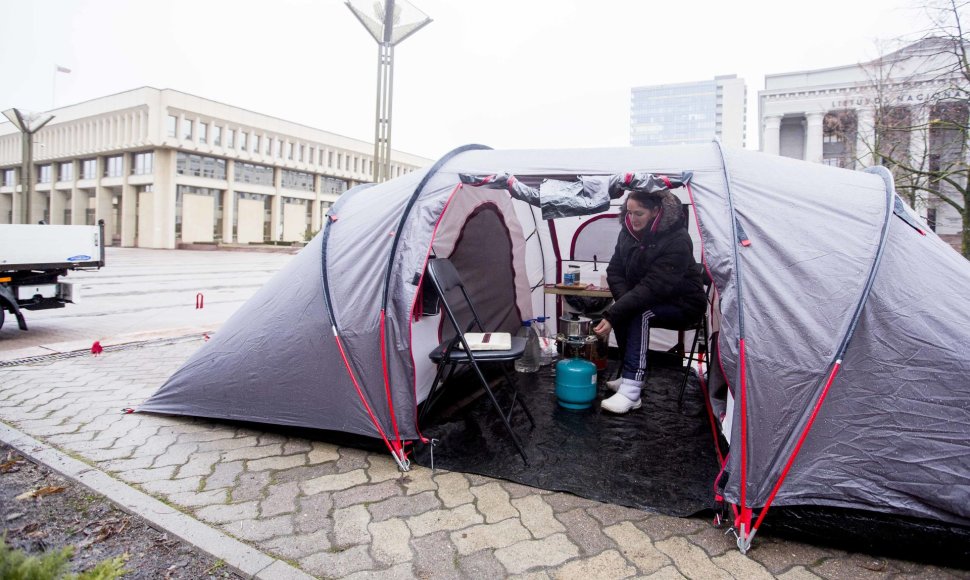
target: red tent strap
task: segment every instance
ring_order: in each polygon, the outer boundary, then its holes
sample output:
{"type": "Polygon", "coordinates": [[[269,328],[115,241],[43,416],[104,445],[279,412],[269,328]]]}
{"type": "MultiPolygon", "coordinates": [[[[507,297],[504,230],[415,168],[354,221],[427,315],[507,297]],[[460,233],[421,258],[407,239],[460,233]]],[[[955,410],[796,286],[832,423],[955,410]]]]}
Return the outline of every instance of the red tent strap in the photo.
{"type": "MultiPolygon", "coordinates": [[[[724,520],[725,510],[725,505],[723,493],[728,479],[726,472],[727,463],[729,459],[729,454],[722,461],[718,475],[715,477],[713,487],[715,513],[714,522],[715,527],[720,527],[724,520]]],[[[737,517],[737,507],[733,504],[727,504],[733,509],[735,517],[737,517]]]]}
{"type": "Polygon", "coordinates": [[[385,310],[381,310],[380,324],[381,358],[384,382],[387,399],[388,408],[391,419],[395,440],[394,442],[395,450],[400,451],[401,447],[401,439],[398,428],[390,386],[388,372],[386,346],[385,323],[385,310]]]}
{"type": "Polygon", "coordinates": [[[740,396],[741,441],[740,452],[741,456],[740,460],[741,466],[740,507],[743,513],[746,508],[747,466],[747,459],[746,455],[747,439],[746,402],[746,356],[745,341],[743,337],[739,339],[740,363],[740,396]]]}
{"type": "Polygon", "coordinates": [[[423,284],[418,283],[414,303],[412,306],[412,321],[417,322],[422,318],[423,312],[423,303],[424,299],[423,294],[423,284]]]}
{"type": "Polygon", "coordinates": [[[759,527],[768,511],[776,495],[787,476],[817,416],[831,386],[841,366],[841,360],[837,360],[831,370],[826,383],[814,407],[811,415],[805,427],[780,476],[772,490],[752,530],[753,533],[759,527]]]}
{"type": "Polygon", "coordinates": [[[335,339],[343,361],[357,393],[378,433],[384,442],[391,454],[395,456],[396,461],[400,461],[395,454],[395,450],[382,429],[365,397],[353,372],[339,336],[334,328],[335,339]]]}

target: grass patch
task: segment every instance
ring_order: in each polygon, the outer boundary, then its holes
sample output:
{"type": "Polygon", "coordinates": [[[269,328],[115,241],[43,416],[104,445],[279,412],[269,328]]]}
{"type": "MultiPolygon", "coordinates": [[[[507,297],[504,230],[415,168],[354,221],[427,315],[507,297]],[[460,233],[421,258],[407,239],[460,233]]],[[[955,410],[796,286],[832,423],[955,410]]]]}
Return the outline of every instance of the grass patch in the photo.
{"type": "Polygon", "coordinates": [[[24,580],[115,580],[129,571],[124,568],[125,555],[101,561],[91,569],[78,574],[69,573],[70,561],[74,552],[73,547],[69,546],[56,550],[49,551],[37,556],[31,556],[19,549],[12,549],[6,545],[5,537],[0,539],[0,578],[24,580]]]}

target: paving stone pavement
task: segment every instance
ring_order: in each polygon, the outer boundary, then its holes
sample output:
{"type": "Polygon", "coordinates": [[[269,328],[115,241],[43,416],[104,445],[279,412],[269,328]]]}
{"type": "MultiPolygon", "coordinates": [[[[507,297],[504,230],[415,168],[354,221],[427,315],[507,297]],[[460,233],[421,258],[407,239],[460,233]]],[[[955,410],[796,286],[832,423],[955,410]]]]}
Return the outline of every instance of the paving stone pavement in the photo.
{"type": "Polygon", "coordinates": [[[126,348],[101,355],[47,360],[0,369],[0,419],[7,425],[68,454],[94,469],[151,496],[277,560],[279,577],[297,577],[283,562],[319,578],[546,578],[587,580],[591,578],[781,578],[789,580],[820,578],[970,578],[968,571],[871,556],[759,536],[747,557],[740,554],[727,536],[703,520],[667,517],[485,477],[416,467],[402,475],[388,455],[258,429],[193,418],[121,413],[145,400],[203,341],[191,338],[126,348]]]}

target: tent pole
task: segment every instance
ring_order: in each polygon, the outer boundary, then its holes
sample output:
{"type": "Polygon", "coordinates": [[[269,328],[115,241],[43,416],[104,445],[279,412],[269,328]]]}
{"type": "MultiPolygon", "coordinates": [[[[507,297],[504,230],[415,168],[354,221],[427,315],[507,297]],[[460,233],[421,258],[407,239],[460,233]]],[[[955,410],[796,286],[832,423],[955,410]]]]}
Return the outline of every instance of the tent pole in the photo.
{"type": "Polygon", "coordinates": [[[387,353],[386,348],[387,344],[386,329],[386,311],[382,308],[380,316],[380,328],[381,358],[384,382],[388,405],[388,409],[395,438],[396,449],[401,449],[402,444],[395,413],[393,397],[390,388],[390,382],[388,374],[387,357],[387,353]]]}
{"type": "Polygon", "coordinates": [[[405,465],[384,432],[366,399],[352,370],[336,326],[332,325],[332,331],[338,346],[339,351],[356,390],[368,414],[375,426],[378,432],[401,471],[409,471],[409,465],[405,465]]]}
{"type": "Polygon", "coordinates": [[[882,177],[886,192],[886,211],[879,245],[870,268],[866,283],[862,291],[850,324],[838,346],[828,377],[796,444],[770,494],[752,530],[752,536],[764,519],[775,497],[786,478],[819,413],[821,407],[842,365],[844,355],[856,328],[864,307],[870,294],[883,255],[889,232],[890,223],[894,215],[894,206],[897,198],[891,173],[883,167],[877,166],[864,170],[882,177]]]}
{"type": "Polygon", "coordinates": [[[740,253],[738,247],[743,245],[739,236],[739,224],[735,208],[732,188],[723,149],[718,141],[713,141],[721,160],[726,189],[732,232],[732,238],[735,242],[732,246],[737,297],[739,361],[737,383],[740,387],[739,413],[740,417],[740,500],[740,515],[735,521],[735,526],[742,525],[738,543],[740,550],[747,551],[742,545],[742,540],[745,536],[745,523],[750,524],[750,510],[747,506],[747,461],[746,454],[747,450],[746,383],[746,355],[745,348],[743,284],[740,253]],[[745,513],[748,517],[745,522],[745,513]]]}
{"type": "MultiPolygon", "coordinates": [[[[886,212],[880,242],[872,262],[866,283],[863,289],[850,323],[839,345],[827,379],[808,419],[790,455],[749,534],[745,537],[745,524],[750,525],[750,508],[744,507],[742,498],[741,533],[738,539],[738,546],[742,553],[747,553],[752,541],[790,470],[820,411],[822,405],[842,365],[844,356],[871,291],[883,255],[889,232],[889,228],[894,212],[895,191],[891,175],[885,168],[877,167],[866,172],[878,174],[882,178],[886,187],[886,212]]],[[[745,410],[742,404],[742,418],[745,410]]],[[[742,398],[744,393],[742,382],[742,398]]]]}
{"type": "MultiPolygon", "coordinates": [[[[395,263],[394,259],[402,233],[409,217],[412,208],[417,201],[429,181],[448,160],[466,151],[486,149],[491,149],[482,145],[467,145],[455,149],[446,154],[435,163],[427,172],[410,197],[398,223],[388,256],[389,257],[384,275],[381,304],[382,318],[387,309],[392,274],[395,263]]],[[[409,462],[404,456],[403,447],[397,452],[384,435],[376,419],[372,413],[372,419],[383,437],[401,471],[409,471],[409,462]]],[[[386,372],[387,359],[386,354],[386,336],[381,337],[381,358],[386,372]]],[[[367,405],[359,386],[351,372],[352,378],[362,400],[367,405]]],[[[389,396],[387,401],[390,415],[394,416],[392,402],[389,396]]],[[[336,336],[336,322],[331,311],[331,319],[334,324],[334,331],[336,336]]],[[[385,373],[386,388],[389,393],[389,383],[385,373]]],[[[345,363],[350,373],[350,367],[345,356],[345,363]]],[[[324,263],[324,278],[326,283],[326,267],[324,263]]],[[[338,335],[338,344],[342,350],[338,335]]],[[[397,444],[400,448],[400,439],[397,444]]],[[[329,294],[327,298],[329,304],[329,294]]]]}

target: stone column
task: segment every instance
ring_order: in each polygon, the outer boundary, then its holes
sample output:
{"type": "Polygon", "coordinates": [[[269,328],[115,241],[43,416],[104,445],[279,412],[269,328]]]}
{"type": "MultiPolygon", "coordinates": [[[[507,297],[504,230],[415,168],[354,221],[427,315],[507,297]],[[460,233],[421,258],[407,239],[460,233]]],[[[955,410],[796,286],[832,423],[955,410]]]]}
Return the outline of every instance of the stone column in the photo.
{"type": "Polygon", "coordinates": [[[49,193],[49,224],[64,225],[64,221],[63,216],[66,205],[65,200],[66,194],[55,187],[57,181],[53,181],[51,189],[49,193]]]}
{"type": "Polygon", "coordinates": [[[780,132],[781,116],[766,116],[764,119],[764,126],[761,143],[761,150],[766,153],[774,155],[779,155],[780,151],[780,132]]]}
{"type": "Polygon", "coordinates": [[[151,221],[150,227],[138,227],[139,247],[163,248],[172,249],[176,248],[175,224],[176,204],[176,168],[177,154],[175,150],[159,148],[155,149],[153,182],[155,187],[151,197],[152,202],[151,221]]]}
{"type": "Polygon", "coordinates": [[[321,228],[321,202],[322,176],[318,174],[314,174],[314,200],[310,202],[312,204],[311,213],[311,230],[314,232],[318,232],[321,228]]]}
{"type": "Polygon", "coordinates": [[[130,184],[126,180],[121,189],[121,209],[119,217],[121,221],[121,246],[126,247],[134,247],[136,242],[137,212],[138,195],[136,187],[130,184]]]}
{"type": "MultiPolygon", "coordinates": [[[[52,166],[53,179],[50,202],[50,223],[55,224],[71,225],[64,220],[64,211],[70,207],[71,190],[64,191],[57,189],[56,185],[59,180],[60,174],[60,164],[54,163],[52,166]]],[[[70,183],[73,185],[77,180],[78,163],[75,159],[64,163],[69,163],[72,168],[70,183]]]]}
{"type": "Polygon", "coordinates": [[[227,159],[226,172],[227,188],[223,193],[222,207],[223,211],[222,234],[222,242],[228,244],[236,242],[233,236],[233,226],[235,207],[235,187],[234,178],[235,172],[234,167],[235,163],[235,159],[227,159]]]}
{"type": "MultiPolygon", "coordinates": [[[[930,165],[929,118],[929,106],[924,105],[910,107],[911,122],[911,127],[918,128],[909,133],[910,140],[909,147],[909,162],[915,167],[925,171],[933,169],[930,165]]],[[[930,202],[930,194],[921,190],[916,190],[914,207],[923,217],[926,213],[926,208],[930,202]]]]}
{"type": "Polygon", "coordinates": [[[279,240],[282,233],[280,222],[282,218],[281,213],[282,209],[281,205],[282,191],[282,168],[276,167],[274,174],[274,180],[275,192],[271,198],[270,227],[270,239],[275,242],[279,240]]]}
{"type": "Polygon", "coordinates": [[[814,163],[822,163],[823,159],[823,127],[824,113],[806,113],[806,133],[805,160],[814,163]]]}
{"type": "MultiPolygon", "coordinates": [[[[85,225],[85,212],[87,207],[88,199],[87,193],[78,187],[78,179],[75,179],[72,184],[70,196],[71,220],[71,225],[85,225]]],[[[82,161],[78,161],[78,173],[80,173],[82,161]]]]}
{"type": "Polygon", "coordinates": [[[13,223],[15,215],[13,212],[13,201],[16,197],[16,194],[6,195],[8,194],[0,194],[0,224],[4,224],[13,223]],[[6,212],[10,212],[10,218],[8,222],[6,212]]]}
{"type": "Polygon", "coordinates": [[[11,206],[11,224],[18,224],[22,223],[23,205],[23,189],[22,166],[14,168],[15,173],[14,175],[15,179],[12,185],[11,206]]]}
{"type": "Polygon", "coordinates": [[[105,222],[105,237],[108,242],[112,242],[114,230],[113,209],[112,199],[114,194],[111,188],[103,186],[99,180],[95,190],[95,223],[102,218],[105,222]]]}
{"type": "Polygon", "coordinates": [[[876,143],[876,139],[874,121],[874,111],[871,109],[860,109],[856,110],[857,124],[857,138],[855,155],[857,162],[857,168],[870,167],[873,163],[874,148],[876,143]]]}
{"type": "Polygon", "coordinates": [[[929,149],[929,106],[921,105],[923,106],[915,106],[910,108],[911,121],[910,122],[911,126],[918,129],[910,132],[910,147],[909,154],[910,158],[908,161],[916,167],[926,170],[930,169],[928,165],[929,149]]]}

